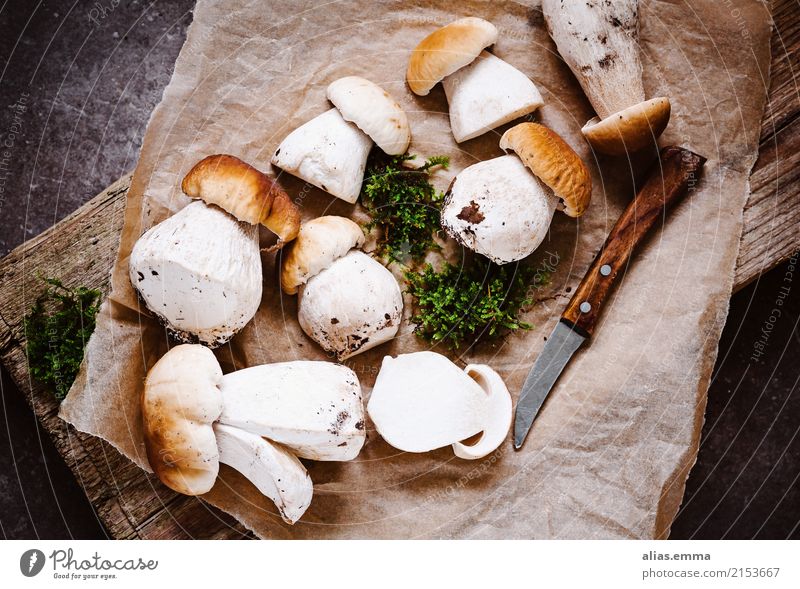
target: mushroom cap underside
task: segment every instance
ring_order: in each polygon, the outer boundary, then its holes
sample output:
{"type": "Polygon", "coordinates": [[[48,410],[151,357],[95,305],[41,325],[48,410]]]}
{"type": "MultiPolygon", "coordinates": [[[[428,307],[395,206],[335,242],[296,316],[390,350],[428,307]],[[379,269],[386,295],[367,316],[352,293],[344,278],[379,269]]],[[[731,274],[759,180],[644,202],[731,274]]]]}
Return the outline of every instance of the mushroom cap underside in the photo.
{"type": "Polygon", "coordinates": [[[658,138],[665,129],[670,119],[671,107],[669,97],[657,97],[634,105],[600,120],[596,117],[587,122],[581,131],[589,143],[598,151],[611,155],[621,155],[639,150],[649,145],[655,146],[658,138]]]}

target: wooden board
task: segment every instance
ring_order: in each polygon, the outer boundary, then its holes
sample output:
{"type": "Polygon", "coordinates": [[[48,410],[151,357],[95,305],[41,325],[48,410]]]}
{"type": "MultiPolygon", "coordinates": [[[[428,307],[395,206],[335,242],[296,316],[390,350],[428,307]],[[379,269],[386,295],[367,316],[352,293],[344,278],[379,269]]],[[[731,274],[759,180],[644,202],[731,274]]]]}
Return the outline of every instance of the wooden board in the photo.
{"type": "MultiPolygon", "coordinates": [[[[251,536],[237,521],[197,499],[175,494],[127,460],[106,442],[74,430],[57,417],[58,405],[51,395],[29,379],[24,351],[22,319],[42,288],[37,276],[59,276],[69,285],[86,285],[107,291],[122,226],[125,198],[131,180],[128,174],[58,224],[15,250],[0,262],[0,357],[84,490],[111,536],[118,538],[239,538],[251,536]]],[[[791,256],[800,246],[800,231],[796,231],[800,217],[800,106],[793,68],[800,54],[800,15],[793,0],[775,2],[771,87],[762,129],[759,157],[751,176],[751,194],[744,210],[744,226],[735,280],[738,289],[762,273],[791,256]]]]}

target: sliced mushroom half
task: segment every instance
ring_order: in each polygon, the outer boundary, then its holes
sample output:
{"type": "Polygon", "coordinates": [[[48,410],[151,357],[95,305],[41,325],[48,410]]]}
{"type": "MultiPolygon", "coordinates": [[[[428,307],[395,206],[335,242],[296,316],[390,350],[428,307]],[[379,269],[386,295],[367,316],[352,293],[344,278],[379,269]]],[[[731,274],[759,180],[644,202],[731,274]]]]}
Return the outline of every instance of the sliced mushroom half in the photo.
{"type": "Polygon", "coordinates": [[[471,365],[463,371],[444,356],[433,352],[418,352],[384,359],[368,404],[368,412],[379,434],[392,446],[403,451],[418,453],[451,446],[458,457],[475,460],[497,449],[508,433],[511,422],[511,400],[507,389],[498,374],[486,365],[471,365]],[[481,438],[473,446],[465,445],[462,441],[482,432],[481,438]]]}

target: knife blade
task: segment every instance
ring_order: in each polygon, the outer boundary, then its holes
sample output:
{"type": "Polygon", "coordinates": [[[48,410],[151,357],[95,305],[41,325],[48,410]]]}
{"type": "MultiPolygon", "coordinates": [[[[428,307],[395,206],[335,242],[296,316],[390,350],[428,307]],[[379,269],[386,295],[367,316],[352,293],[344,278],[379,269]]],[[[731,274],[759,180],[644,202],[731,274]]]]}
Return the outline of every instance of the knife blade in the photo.
{"type": "Polygon", "coordinates": [[[635,247],[640,243],[657,220],[664,221],[667,210],[686,195],[690,186],[696,183],[706,158],[686,149],[672,146],[662,150],[645,183],[620,216],[578,287],[525,380],[515,413],[514,428],[514,448],[519,450],[549,393],[574,354],[593,333],[602,307],[620,271],[624,269],[635,247]]]}

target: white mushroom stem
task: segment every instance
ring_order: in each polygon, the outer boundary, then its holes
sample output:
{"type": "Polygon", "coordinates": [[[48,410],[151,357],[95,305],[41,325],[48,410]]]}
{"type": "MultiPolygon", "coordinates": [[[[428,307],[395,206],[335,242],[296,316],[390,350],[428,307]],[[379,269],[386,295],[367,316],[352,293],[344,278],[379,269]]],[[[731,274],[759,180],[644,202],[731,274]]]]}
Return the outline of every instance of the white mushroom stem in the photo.
{"type": "Polygon", "coordinates": [[[488,366],[473,364],[467,366],[463,371],[478,383],[488,396],[488,403],[482,435],[475,443],[470,445],[459,442],[453,444],[453,450],[456,456],[465,459],[479,459],[489,454],[499,447],[505,439],[510,429],[512,421],[512,401],[508,390],[500,375],[488,366]]]}
{"type": "Polygon", "coordinates": [[[466,247],[501,265],[519,260],[531,254],[546,237],[558,202],[552,191],[537,179],[514,154],[473,164],[458,174],[446,196],[441,213],[442,225],[449,235],[466,247]]]}
{"type": "Polygon", "coordinates": [[[337,109],[333,108],[318,116],[294,130],[283,140],[271,159],[274,165],[349,203],[355,203],[360,193],[367,158],[373,142],[370,138],[353,123],[345,121],[337,109]]]}
{"type": "Polygon", "coordinates": [[[542,8],[549,31],[558,48],[559,52],[578,80],[591,104],[601,119],[645,100],[645,94],[642,82],[642,68],[638,38],[638,0],[615,0],[611,2],[564,2],[560,0],[543,0],[542,8]]]}
{"type": "Polygon", "coordinates": [[[333,261],[328,267],[311,278],[299,289],[298,320],[304,332],[321,345],[326,351],[333,352],[340,361],[379,345],[394,338],[400,326],[403,307],[402,293],[395,277],[381,264],[360,250],[353,249],[346,255],[333,261]]]}
{"type": "Polygon", "coordinates": [[[409,452],[425,452],[450,445],[475,435],[483,430],[489,404],[487,396],[478,384],[444,356],[433,352],[418,352],[384,359],[368,405],[368,412],[381,436],[393,447],[409,452]]]}
{"type": "Polygon", "coordinates": [[[296,361],[257,366],[233,372],[222,377],[219,387],[222,394],[223,408],[219,422],[268,438],[289,448],[300,457],[324,461],[346,461],[356,457],[366,440],[363,405],[359,382],[354,372],[347,367],[327,362],[307,361],[296,361]]]}
{"type": "Polygon", "coordinates": [[[260,492],[274,502],[283,520],[290,524],[296,523],[310,505],[313,493],[313,484],[304,466],[295,456],[279,445],[270,442],[259,436],[237,428],[216,423],[213,427],[219,452],[219,461],[237,470],[255,485],[260,492]]]}
{"type": "Polygon", "coordinates": [[[524,115],[529,114],[543,105],[543,99],[533,82],[524,74],[506,62],[487,52],[483,51],[472,63],[458,70],[443,80],[443,86],[449,103],[450,123],[454,137],[458,143],[471,139],[524,115]]]}
{"type": "Polygon", "coordinates": [[[149,310],[155,314],[178,340],[185,342],[201,342],[213,348],[226,342],[254,316],[260,303],[262,292],[262,273],[257,226],[240,222],[219,208],[196,201],[149,230],[137,240],[130,257],[129,272],[131,282],[149,310]]]}

